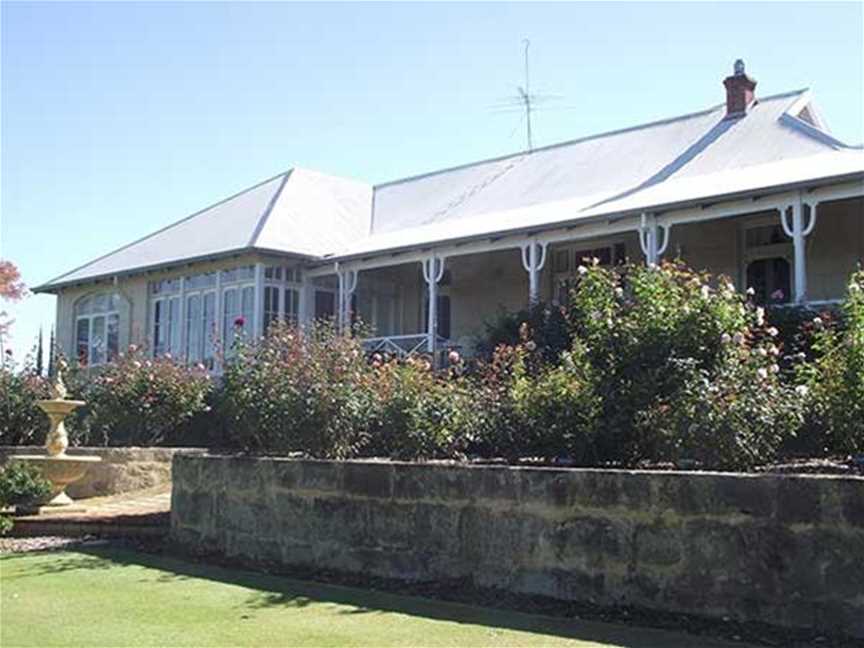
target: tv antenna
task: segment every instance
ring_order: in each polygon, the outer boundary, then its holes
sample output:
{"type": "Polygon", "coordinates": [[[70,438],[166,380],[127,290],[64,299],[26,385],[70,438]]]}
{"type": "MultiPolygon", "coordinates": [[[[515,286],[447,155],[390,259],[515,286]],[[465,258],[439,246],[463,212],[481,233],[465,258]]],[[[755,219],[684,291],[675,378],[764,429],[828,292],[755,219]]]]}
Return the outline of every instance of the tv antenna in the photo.
{"type": "Polygon", "coordinates": [[[561,99],[561,95],[535,94],[531,92],[530,81],[529,50],[530,42],[527,38],[522,40],[524,56],[524,86],[517,86],[517,94],[505,98],[491,108],[497,112],[519,112],[523,115],[513,134],[524,122],[526,127],[526,151],[532,152],[534,147],[533,141],[532,114],[536,112],[543,103],[553,100],[561,99]]]}
{"type": "Polygon", "coordinates": [[[525,86],[517,88],[524,103],[525,108],[527,147],[528,152],[533,150],[532,132],[531,123],[531,103],[532,97],[530,93],[529,56],[530,39],[523,39],[524,51],[525,86]]]}

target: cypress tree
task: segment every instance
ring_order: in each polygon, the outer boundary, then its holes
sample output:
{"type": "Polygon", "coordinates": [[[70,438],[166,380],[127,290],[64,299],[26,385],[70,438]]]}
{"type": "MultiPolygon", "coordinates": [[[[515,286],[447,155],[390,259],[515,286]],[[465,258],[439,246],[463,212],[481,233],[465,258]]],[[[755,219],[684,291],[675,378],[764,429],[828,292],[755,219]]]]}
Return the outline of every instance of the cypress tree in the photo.
{"type": "Polygon", "coordinates": [[[43,331],[40,326],[39,332],[38,339],[35,362],[35,372],[37,376],[43,376],[43,331]]]}

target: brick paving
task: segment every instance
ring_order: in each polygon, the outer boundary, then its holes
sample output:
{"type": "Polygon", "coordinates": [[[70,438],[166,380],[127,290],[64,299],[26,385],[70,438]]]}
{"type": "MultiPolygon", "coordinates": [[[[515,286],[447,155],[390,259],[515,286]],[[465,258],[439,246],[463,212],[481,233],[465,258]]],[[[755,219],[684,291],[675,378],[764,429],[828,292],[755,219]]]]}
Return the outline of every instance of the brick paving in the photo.
{"type": "Polygon", "coordinates": [[[12,535],[20,537],[47,536],[63,536],[68,537],[97,536],[144,537],[163,536],[167,534],[170,520],[170,485],[164,485],[156,488],[104,497],[77,500],[67,511],[62,508],[43,510],[37,515],[28,514],[15,516],[12,535]]]}

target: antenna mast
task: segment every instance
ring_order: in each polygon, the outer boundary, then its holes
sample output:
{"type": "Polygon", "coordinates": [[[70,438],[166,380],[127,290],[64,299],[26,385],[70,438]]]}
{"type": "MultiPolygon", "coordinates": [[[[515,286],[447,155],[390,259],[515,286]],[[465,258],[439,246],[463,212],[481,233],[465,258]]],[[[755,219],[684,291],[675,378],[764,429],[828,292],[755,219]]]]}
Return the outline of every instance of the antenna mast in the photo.
{"type": "Polygon", "coordinates": [[[529,51],[530,41],[527,39],[523,39],[524,50],[525,84],[524,88],[520,87],[519,92],[524,103],[526,118],[527,149],[530,153],[533,149],[531,118],[531,101],[530,86],[529,63],[529,51]]]}

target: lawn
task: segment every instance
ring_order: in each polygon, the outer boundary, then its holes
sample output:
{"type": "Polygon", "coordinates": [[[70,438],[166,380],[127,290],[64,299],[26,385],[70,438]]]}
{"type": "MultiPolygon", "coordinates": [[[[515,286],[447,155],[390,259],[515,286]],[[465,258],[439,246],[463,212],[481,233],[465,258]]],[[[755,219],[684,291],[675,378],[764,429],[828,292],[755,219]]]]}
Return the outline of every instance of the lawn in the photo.
{"type": "Polygon", "coordinates": [[[700,638],[573,620],[554,619],[350,588],[316,584],[256,573],[205,566],[167,557],[109,548],[94,548],[85,551],[10,555],[0,557],[0,646],[291,646],[540,646],[664,648],[729,645],[700,638]]]}

